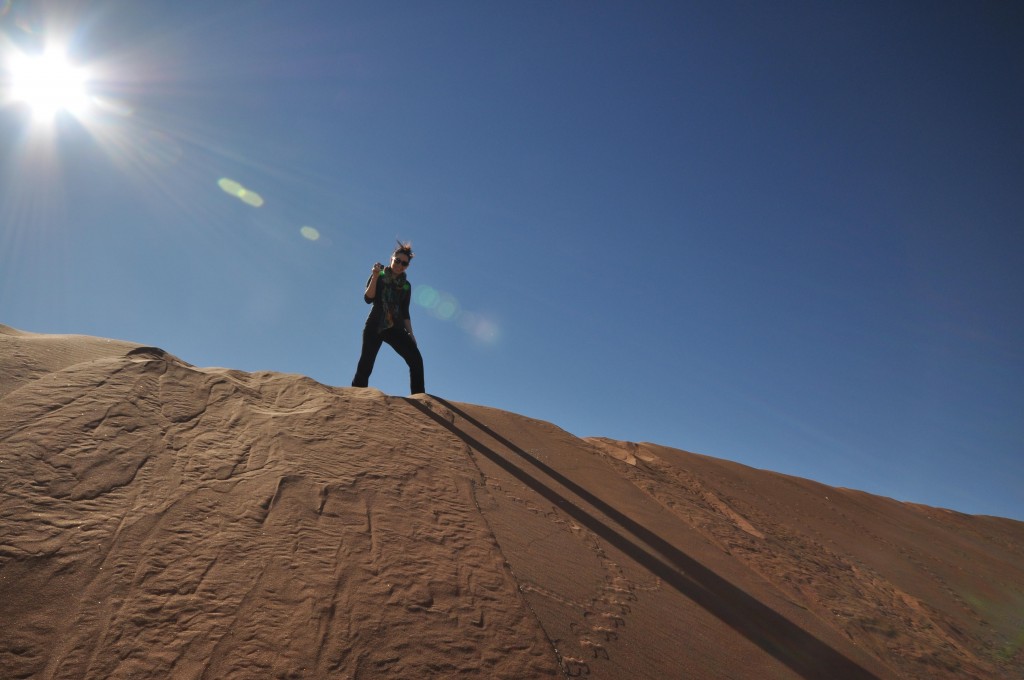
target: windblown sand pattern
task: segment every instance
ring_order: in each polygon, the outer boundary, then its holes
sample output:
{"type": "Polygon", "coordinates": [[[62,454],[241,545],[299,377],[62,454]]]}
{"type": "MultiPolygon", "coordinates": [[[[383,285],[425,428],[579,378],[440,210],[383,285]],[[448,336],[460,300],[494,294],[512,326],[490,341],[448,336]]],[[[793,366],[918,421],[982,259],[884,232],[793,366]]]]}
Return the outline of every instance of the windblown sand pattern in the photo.
{"type": "Polygon", "coordinates": [[[0,678],[708,678],[1024,678],[1024,523],[912,505],[654,445],[578,438],[546,422],[436,397],[395,398],[372,389],[332,388],[301,376],[194,367],[159,349],[89,337],[36,335],[0,326],[0,678]]]}

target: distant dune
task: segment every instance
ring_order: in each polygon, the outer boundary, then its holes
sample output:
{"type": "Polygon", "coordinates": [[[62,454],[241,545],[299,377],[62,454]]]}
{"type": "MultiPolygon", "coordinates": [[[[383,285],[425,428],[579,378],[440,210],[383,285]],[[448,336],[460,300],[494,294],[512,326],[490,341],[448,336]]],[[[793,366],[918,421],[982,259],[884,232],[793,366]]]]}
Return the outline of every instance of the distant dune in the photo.
{"type": "Polygon", "coordinates": [[[654,445],[578,438],[548,423],[439,397],[397,398],[372,389],[334,388],[301,376],[194,367],[157,348],[89,337],[37,335],[0,327],[0,678],[74,678],[591,678],[1024,678],[1024,523],[913,505],[654,445]]]}

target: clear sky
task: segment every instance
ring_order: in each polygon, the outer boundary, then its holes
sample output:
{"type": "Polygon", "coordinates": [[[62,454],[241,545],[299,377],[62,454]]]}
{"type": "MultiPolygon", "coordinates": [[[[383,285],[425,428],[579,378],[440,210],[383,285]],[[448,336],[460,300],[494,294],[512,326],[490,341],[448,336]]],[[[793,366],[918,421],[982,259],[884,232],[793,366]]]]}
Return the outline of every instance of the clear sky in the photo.
{"type": "MultiPolygon", "coordinates": [[[[389,256],[396,237],[413,241],[414,320],[430,393],[546,419],[578,435],[654,442],[907,501],[1024,520],[1024,3],[999,1],[839,2],[364,1],[128,0],[64,2],[0,1],[0,323],[35,332],[88,334],[157,345],[195,365],[300,373],[332,386],[351,383],[367,309],[361,293],[372,264],[389,256]],[[66,99],[75,78],[56,75],[47,110],[24,65],[61,47],[80,75],[78,100],[66,99]]],[[[406,365],[385,346],[370,383],[392,395],[408,393],[406,365]]]]}

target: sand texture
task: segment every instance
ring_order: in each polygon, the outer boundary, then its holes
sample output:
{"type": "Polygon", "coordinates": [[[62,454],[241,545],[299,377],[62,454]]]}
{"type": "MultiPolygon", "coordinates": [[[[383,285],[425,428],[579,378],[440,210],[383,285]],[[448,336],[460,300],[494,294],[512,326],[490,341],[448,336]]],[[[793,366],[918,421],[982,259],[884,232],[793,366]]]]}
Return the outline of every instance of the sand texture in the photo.
{"type": "Polygon", "coordinates": [[[0,679],[422,678],[1024,678],[1024,523],[903,503],[660,446],[576,437],[547,422],[434,396],[390,397],[375,389],[331,388],[303,376],[194,367],[157,348],[90,337],[37,335],[0,326],[0,679]]]}

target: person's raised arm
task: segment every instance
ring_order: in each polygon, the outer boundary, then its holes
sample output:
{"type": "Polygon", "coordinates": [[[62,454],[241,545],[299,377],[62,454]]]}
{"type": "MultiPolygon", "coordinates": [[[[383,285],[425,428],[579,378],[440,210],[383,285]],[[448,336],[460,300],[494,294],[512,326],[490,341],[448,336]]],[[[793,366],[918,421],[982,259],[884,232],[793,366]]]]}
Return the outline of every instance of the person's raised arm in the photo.
{"type": "Polygon", "coordinates": [[[383,268],[382,263],[375,263],[373,267],[371,276],[364,293],[364,299],[367,303],[371,303],[376,296],[376,288],[379,275],[383,268]]]}

